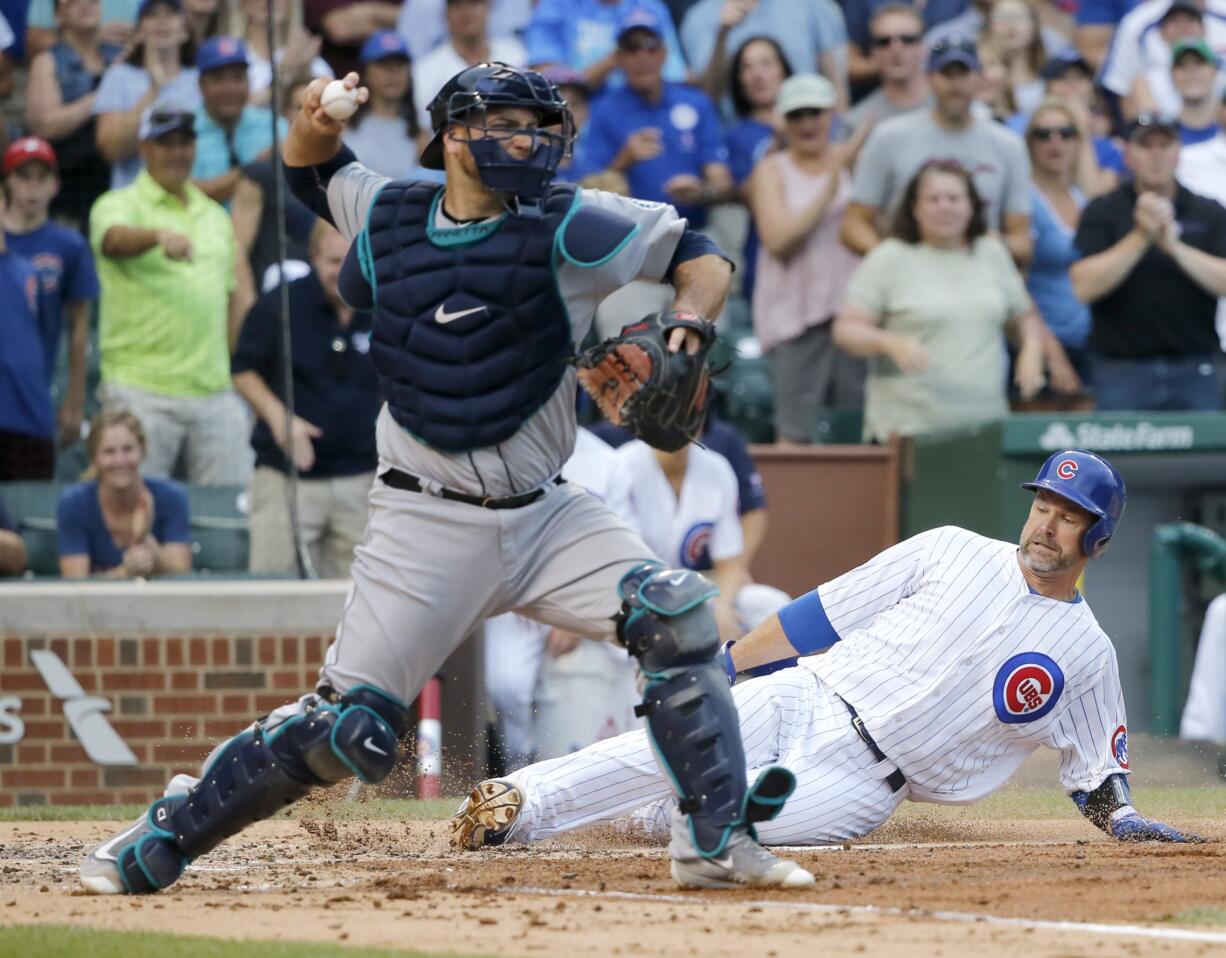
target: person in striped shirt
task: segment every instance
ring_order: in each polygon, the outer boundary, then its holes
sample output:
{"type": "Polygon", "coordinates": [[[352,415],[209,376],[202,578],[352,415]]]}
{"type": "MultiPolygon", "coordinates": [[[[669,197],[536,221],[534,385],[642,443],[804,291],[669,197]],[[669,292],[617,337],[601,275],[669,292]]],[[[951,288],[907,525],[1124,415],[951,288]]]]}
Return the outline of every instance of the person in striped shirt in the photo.
{"type": "MultiPolygon", "coordinates": [[[[1130,803],[1126,719],[1115,650],[1075,585],[1088,562],[1104,552],[1125,507],[1125,485],[1107,460],[1079,449],[1052,454],[1033,481],[1022,486],[1035,495],[1018,543],[1000,542],[952,525],[926,531],[886,550],[868,562],[798,598],[723,652],[731,682],[744,670],[799,655],[798,665],[734,687],[749,771],[776,762],[795,773],[797,787],[778,816],[756,827],[765,844],[821,844],[859,837],[882,825],[904,800],[945,804],[971,804],[999,788],[1034,750],[1043,745],[1060,752],[1060,783],[1089,821],[1119,840],[1180,842],[1201,840],[1139,814],[1130,803]]],[[[628,814],[650,834],[666,835],[673,799],[670,784],[659,775],[646,735],[635,731],[561,758],[526,767],[505,779],[517,797],[513,812],[483,831],[454,827],[453,842],[463,848],[535,840],[628,814]]]]}

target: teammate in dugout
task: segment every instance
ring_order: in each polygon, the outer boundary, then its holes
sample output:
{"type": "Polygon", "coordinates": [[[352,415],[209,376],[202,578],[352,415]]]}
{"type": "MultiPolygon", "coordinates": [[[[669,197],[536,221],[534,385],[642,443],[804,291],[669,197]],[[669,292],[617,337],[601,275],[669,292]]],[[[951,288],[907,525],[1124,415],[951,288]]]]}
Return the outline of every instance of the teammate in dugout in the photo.
{"type": "MultiPolygon", "coordinates": [[[[596,305],[611,291],[637,278],[672,283],[675,312],[708,317],[720,312],[732,269],[715,245],[690,229],[673,208],[550,182],[574,135],[569,111],[554,86],[537,73],[485,63],[460,72],[442,88],[430,107],[434,136],[422,155],[423,167],[445,169],[446,185],[390,180],[363,167],[341,141],[342,125],[320,108],[323,79],[312,82],[284,145],[283,157],[294,194],[353,242],[339,281],[348,304],[374,313],[371,352],[385,400],[377,425],[379,476],[370,493],[368,527],[352,568],[353,583],[315,692],[280,708],[217,748],[186,795],[174,782],[143,818],[92,851],[80,869],[83,885],[101,893],[150,893],[176,882],[188,862],[318,787],[354,776],[376,784],[392,771],[413,698],[466,634],[487,617],[511,610],[576,633],[620,638],[650,675],[643,711],[664,768],[682,796],[673,828],[672,873],[681,885],[812,885],[809,872],[764,850],[754,838],[754,824],[777,814],[795,784],[789,771],[771,767],[749,787],[734,704],[719,657],[710,583],[690,570],[669,570],[597,499],[558,478],[576,440],[573,350],[591,326],[596,305]]],[[[690,316],[653,321],[668,332],[668,349],[700,355],[710,333],[690,316]]],[[[469,800],[495,820],[508,809],[496,790],[469,800]]],[[[343,82],[366,99],[354,73],[343,82]]]]}
{"type": "MultiPolygon", "coordinates": [[[[1131,805],[1125,712],[1114,648],[1075,586],[1087,563],[1105,550],[1125,507],[1125,484],[1106,459],[1072,449],[1051,456],[1026,488],[1036,493],[1018,545],[996,541],[951,525],[921,533],[794,601],[723,653],[730,682],[742,670],[802,654],[797,666],[740,684],[735,690],[749,769],[781,761],[796,773],[797,789],[780,815],[758,828],[766,844],[821,844],[859,837],[882,825],[904,800],[961,805],[983,798],[1003,784],[1037,746],[1059,750],[1061,783],[1089,821],[1120,841],[1201,841],[1141,815],[1131,805]]],[[[516,812],[478,829],[466,807],[453,820],[453,844],[468,848],[540,839],[629,813],[651,835],[667,827],[671,798],[653,765],[643,733],[627,733],[565,757],[526,767],[495,784],[516,812]]]]}

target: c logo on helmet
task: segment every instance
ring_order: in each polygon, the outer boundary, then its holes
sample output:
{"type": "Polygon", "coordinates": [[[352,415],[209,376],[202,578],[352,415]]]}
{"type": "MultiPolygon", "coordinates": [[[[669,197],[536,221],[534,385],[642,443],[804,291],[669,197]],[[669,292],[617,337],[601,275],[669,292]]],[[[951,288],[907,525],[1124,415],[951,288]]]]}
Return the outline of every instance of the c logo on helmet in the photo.
{"type": "Polygon", "coordinates": [[[1069,459],[1064,459],[1056,466],[1056,473],[1059,478],[1066,481],[1074,479],[1078,470],[1078,464],[1075,460],[1069,459]]]}
{"type": "Polygon", "coordinates": [[[1016,655],[1007,660],[997,672],[993,685],[993,703],[998,719],[1007,724],[1025,723],[1043,718],[1054,708],[1064,688],[1065,680],[1063,672],[1054,660],[1042,653],[1028,652],[1016,655]]]}
{"type": "Polygon", "coordinates": [[[686,533],[681,543],[680,554],[681,563],[684,568],[699,571],[711,569],[711,562],[709,554],[709,545],[713,530],[713,523],[707,522],[702,522],[694,525],[686,533]]]}
{"type": "Polygon", "coordinates": [[[1111,745],[1111,752],[1113,757],[1119,766],[1125,770],[1129,769],[1129,760],[1127,744],[1127,731],[1126,726],[1122,725],[1115,730],[1112,736],[1111,745]]]}

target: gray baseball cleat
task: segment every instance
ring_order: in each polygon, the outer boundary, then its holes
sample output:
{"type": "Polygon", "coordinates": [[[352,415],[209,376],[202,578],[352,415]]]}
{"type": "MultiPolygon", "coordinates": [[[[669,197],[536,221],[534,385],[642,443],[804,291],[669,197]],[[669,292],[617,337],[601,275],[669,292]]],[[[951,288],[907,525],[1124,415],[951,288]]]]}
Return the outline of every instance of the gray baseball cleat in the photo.
{"type": "Polygon", "coordinates": [[[745,886],[791,888],[815,885],[814,875],[796,863],[777,857],[762,846],[746,831],[735,831],[718,857],[703,857],[698,854],[691,838],[686,816],[676,810],[673,815],[670,848],[672,877],[681,888],[732,888],[745,886]]]}
{"type": "Polygon", "coordinates": [[[501,845],[506,841],[515,826],[524,801],[523,792],[512,782],[505,779],[488,779],[477,784],[451,820],[451,846],[458,850],[474,850],[484,847],[501,845]]]}
{"type": "MultiPolygon", "coordinates": [[[[118,855],[125,848],[136,843],[143,832],[155,832],[146,813],[133,823],[107,839],[91,851],[82,863],[79,870],[80,882],[86,891],[97,894],[114,894],[137,893],[123,882],[118,862],[118,855]]],[[[190,776],[181,774],[173,777],[164,792],[164,797],[186,795],[198,780],[190,776]]]]}

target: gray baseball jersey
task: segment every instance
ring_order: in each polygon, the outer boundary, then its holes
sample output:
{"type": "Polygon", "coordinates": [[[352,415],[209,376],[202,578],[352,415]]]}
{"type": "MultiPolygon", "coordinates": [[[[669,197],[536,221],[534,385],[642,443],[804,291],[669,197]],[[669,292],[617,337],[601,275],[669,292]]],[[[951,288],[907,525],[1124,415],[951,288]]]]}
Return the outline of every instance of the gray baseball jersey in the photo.
{"type": "MultiPolygon", "coordinates": [[[[558,474],[572,453],[576,426],[574,405],[575,371],[569,370],[550,400],[510,439],[496,447],[449,454],[424,445],[399,426],[385,407],[380,416],[377,434],[381,464],[435,480],[448,488],[476,495],[506,496],[534,489],[558,474]]],[[[597,306],[607,295],[636,279],[661,282],[687,223],[671,206],[621,197],[607,192],[580,189],[581,203],[610,209],[634,221],[639,227],[629,241],[604,263],[594,267],[581,267],[561,258],[557,265],[557,285],[571,322],[573,343],[580,343],[590,330],[597,306]]],[[[338,228],[351,242],[363,228],[372,202],[388,179],[354,162],[333,175],[328,186],[329,205],[338,228]]],[[[455,226],[443,213],[439,203],[437,227],[455,226]]],[[[627,316],[626,323],[641,317],[627,316]]]]}

